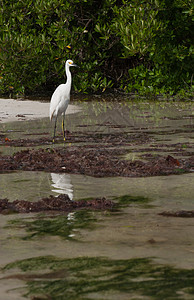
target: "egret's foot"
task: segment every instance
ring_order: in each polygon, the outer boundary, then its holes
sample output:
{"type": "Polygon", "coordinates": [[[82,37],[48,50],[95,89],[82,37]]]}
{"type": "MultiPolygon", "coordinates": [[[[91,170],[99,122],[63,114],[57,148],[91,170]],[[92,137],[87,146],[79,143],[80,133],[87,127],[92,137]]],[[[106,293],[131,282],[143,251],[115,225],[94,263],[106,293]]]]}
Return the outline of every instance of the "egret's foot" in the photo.
{"type": "Polygon", "coordinates": [[[67,130],[65,130],[63,134],[64,140],[65,141],[67,141],[65,140],[69,138],[68,137],[69,131],[67,130]]]}
{"type": "Polygon", "coordinates": [[[65,139],[69,139],[67,138],[70,137],[71,133],[70,135],[70,131],[66,130],[64,134],[65,139]]]}
{"type": "Polygon", "coordinates": [[[64,131],[63,134],[63,138],[65,144],[66,138],[66,136],[64,131]]]}

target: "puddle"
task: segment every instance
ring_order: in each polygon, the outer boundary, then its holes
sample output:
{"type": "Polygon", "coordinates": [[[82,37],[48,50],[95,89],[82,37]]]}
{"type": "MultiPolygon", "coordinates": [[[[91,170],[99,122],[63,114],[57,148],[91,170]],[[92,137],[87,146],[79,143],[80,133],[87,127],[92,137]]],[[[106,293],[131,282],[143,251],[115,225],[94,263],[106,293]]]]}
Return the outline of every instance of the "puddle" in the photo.
{"type": "MultiPolygon", "coordinates": [[[[68,194],[73,201],[82,199],[104,197],[120,204],[116,210],[90,211],[86,210],[64,213],[57,212],[1,215],[0,222],[0,235],[1,251],[0,260],[1,270],[0,291],[4,299],[23,299],[23,294],[28,299],[193,299],[194,273],[194,251],[193,218],[181,218],[165,217],[158,214],[165,211],[194,210],[194,173],[178,175],[145,177],[137,178],[115,176],[98,178],[81,174],[75,174],[23,170],[0,173],[0,199],[7,198],[11,201],[17,200],[37,201],[50,195],[68,194]]],[[[83,111],[67,117],[67,128],[70,132],[70,137],[64,148],[72,150],[76,147],[91,148],[100,147],[102,139],[106,148],[116,152],[118,148],[127,149],[128,153],[122,153],[123,157],[135,161],[142,157],[145,162],[154,156],[173,155],[176,159],[192,157],[194,147],[193,118],[193,103],[167,103],[141,102],[117,103],[101,101],[79,103],[83,111]]],[[[57,149],[63,146],[60,126],[57,132],[57,143],[53,146],[50,141],[52,130],[49,120],[46,118],[42,120],[0,124],[0,133],[3,137],[0,144],[0,152],[7,155],[32,147],[26,144],[26,139],[35,140],[33,148],[57,149]],[[12,141],[23,139],[25,144],[4,143],[5,136],[12,141]],[[36,141],[41,141],[40,146],[36,141]]]]}

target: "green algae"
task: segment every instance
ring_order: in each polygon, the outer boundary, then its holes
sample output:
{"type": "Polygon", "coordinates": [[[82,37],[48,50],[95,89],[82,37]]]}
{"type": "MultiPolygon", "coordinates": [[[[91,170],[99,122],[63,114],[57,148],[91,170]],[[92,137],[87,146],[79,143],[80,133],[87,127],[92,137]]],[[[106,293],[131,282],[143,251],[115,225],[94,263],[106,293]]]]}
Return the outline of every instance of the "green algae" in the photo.
{"type": "MultiPolygon", "coordinates": [[[[186,296],[194,296],[194,270],[178,269],[170,266],[157,264],[153,262],[150,258],[140,258],[124,260],[125,259],[115,260],[99,257],[83,257],[67,259],[58,258],[53,256],[45,256],[43,257],[38,257],[17,261],[6,265],[3,269],[4,272],[8,270],[20,270],[24,272],[23,279],[26,283],[26,297],[39,296],[39,299],[104,299],[108,299],[116,293],[120,295],[118,299],[122,299],[122,295],[128,295],[129,299],[136,299],[142,295],[149,299],[185,299],[186,296]],[[33,273],[33,277],[28,275],[33,273]]],[[[17,274],[14,276],[17,278],[17,274]]]]}
{"type": "Polygon", "coordinates": [[[75,212],[65,215],[49,216],[41,215],[35,219],[22,219],[20,218],[10,221],[8,227],[21,228],[25,228],[27,234],[21,239],[26,240],[36,238],[50,236],[58,236],[62,238],[72,240],[76,240],[79,233],[79,229],[85,229],[90,230],[95,228],[96,219],[92,212],[84,210],[75,212]]]}
{"type": "MultiPolygon", "coordinates": [[[[52,236],[57,236],[65,239],[72,240],[80,240],[79,236],[82,229],[90,230],[94,230],[97,226],[101,226],[98,219],[98,215],[102,212],[98,211],[93,212],[85,209],[78,211],[72,212],[66,215],[53,215],[51,216],[43,214],[39,214],[34,218],[18,218],[10,221],[6,228],[19,228],[25,229],[27,234],[21,238],[24,240],[28,240],[41,237],[52,236]]],[[[113,199],[116,204],[114,208],[110,212],[107,211],[105,215],[107,217],[124,213],[123,208],[130,205],[134,205],[145,208],[149,208],[152,206],[148,203],[152,200],[148,198],[141,196],[136,196],[124,195],[119,197],[114,197],[113,199]]],[[[87,198],[85,199],[81,199],[87,201],[92,198],[87,198]]]]}
{"type": "Polygon", "coordinates": [[[113,199],[117,200],[120,205],[137,204],[139,205],[144,204],[148,204],[151,200],[149,198],[141,196],[136,196],[126,195],[122,195],[124,196],[116,197],[113,199]]]}

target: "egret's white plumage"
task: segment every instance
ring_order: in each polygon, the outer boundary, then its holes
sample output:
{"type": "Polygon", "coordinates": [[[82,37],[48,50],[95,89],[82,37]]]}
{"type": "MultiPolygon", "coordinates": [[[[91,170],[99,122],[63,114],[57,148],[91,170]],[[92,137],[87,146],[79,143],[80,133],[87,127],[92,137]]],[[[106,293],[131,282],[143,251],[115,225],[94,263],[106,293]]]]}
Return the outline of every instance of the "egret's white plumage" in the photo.
{"type": "Polygon", "coordinates": [[[56,89],[53,94],[51,98],[50,107],[50,120],[54,119],[59,115],[65,113],[66,110],[70,100],[70,91],[67,91],[66,84],[60,84],[56,89]]]}
{"type": "Polygon", "coordinates": [[[78,65],[74,64],[72,60],[67,60],[65,66],[67,80],[65,84],[60,84],[56,89],[53,94],[51,98],[50,107],[50,120],[54,119],[55,123],[54,130],[53,142],[54,142],[55,136],[55,132],[56,128],[57,118],[59,115],[63,115],[62,126],[64,138],[65,141],[65,132],[64,125],[65,113],[69,103],[70,99],[70,95],[72,79],[70,69],[68,69],[72,66],[76,66],[78,65]]]}

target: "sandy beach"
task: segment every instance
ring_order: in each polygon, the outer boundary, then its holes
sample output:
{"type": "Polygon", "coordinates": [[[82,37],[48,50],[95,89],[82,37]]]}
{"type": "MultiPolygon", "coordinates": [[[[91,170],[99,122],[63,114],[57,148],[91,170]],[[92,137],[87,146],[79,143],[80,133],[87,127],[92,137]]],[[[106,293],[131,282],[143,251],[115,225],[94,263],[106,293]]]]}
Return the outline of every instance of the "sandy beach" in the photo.
{"type": "MultiPolygon", "coordinates": [[[[50,103],[37,101],[25,100],[6,99],[0,98],[0,123],[12,122],[17,121],[21,121],[32,120],[40,118],[49,117],[49,107],[50,103]]],[[[69,104],[66,114],[71,114],[80,111],[79,107],[71,104],[69,104]]]]}

